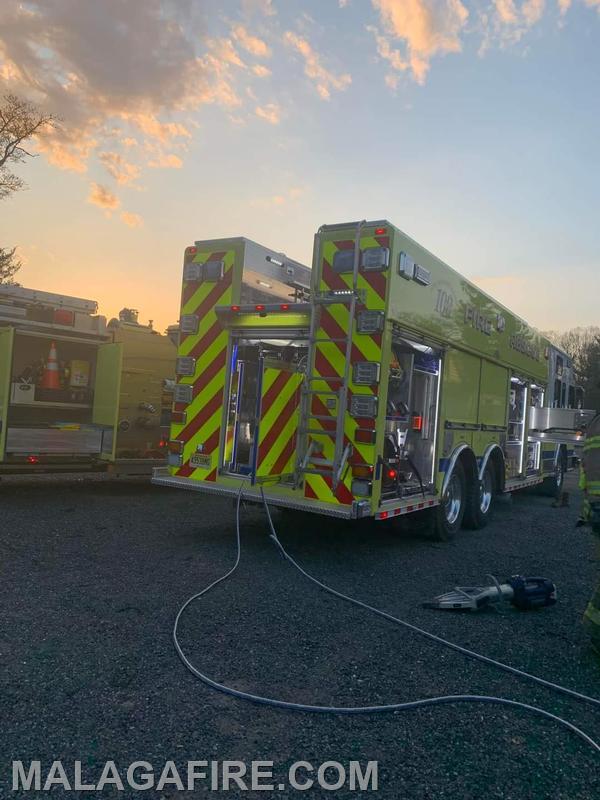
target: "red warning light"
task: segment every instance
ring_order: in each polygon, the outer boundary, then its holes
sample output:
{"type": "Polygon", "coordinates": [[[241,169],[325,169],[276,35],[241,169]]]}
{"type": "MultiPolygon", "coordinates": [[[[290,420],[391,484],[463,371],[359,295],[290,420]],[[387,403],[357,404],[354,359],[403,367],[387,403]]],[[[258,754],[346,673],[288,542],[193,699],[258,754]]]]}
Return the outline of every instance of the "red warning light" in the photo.
{"type": "Polygon", "coordinates": [[[191,255],[193,255],[197,253],[197,247],[193,246],[190,246],[186,248],[186,252],[191,255]]]}
{"type": "Polygon", "coordinates": [[[388,469],[387,473],[387,477],[390,479],[395,479],[397,476],[397,471],[394,469],[388,469]]]}
{"type": "Polygon", "coordinates": [[[288,311],[290,307],[289,304],[281,304],[280,306],[280,310],[283,311],[288,311]]]}
{"type": "Polygon", "coordinates": [[[232,305],[229,309],[233,312],[239,312],[240,310],[240,306],[238,305],[232,305]]]}
{"type": "Polygon", "coordinates": [[[422,431],[423,425],[423,417],[420,415],[416,415],[412,417],[412,426],[413,430],[418,431],[422,431]]]}
{"type": "Polygon", "coordinates": [[[39,457],[34,455],[31,455],[27,456],[27,462],[31,464],[38,464],[39,462],[39,457]]]}
{"type": "Polygon", "coordinates": [[[379,518],[384,520],[388,518],[388,512],[386,511],[382,511],[379,516],[379,518]]]}
{"type": "Polygon", "coordinates": [[[384,227],[379,227],[375,229],[375,235],[383,235],[387,233],[387,229],[384,227]]]}
{"type": "Polygon", "coordinates": [[[255,310],[261,312],[265,311],[265,306],[261,304],[259,304],[255,306],[255,310]]]}

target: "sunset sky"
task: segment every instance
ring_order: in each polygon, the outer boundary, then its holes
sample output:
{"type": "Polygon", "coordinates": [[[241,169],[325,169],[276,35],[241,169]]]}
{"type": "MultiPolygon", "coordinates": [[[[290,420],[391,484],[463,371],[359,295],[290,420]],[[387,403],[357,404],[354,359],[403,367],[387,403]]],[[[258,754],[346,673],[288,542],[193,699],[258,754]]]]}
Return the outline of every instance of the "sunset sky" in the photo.
{"type": "Polygon", "coordinates": [[[559,328],[600,323],[600,165],[600,0],[174,0],[2,0],[0,7],[0,89],[28,98],[62,118],[62,126],[35,144],[40,156],[17,169],[29,187],[0,206],[0,246],[18,246],[24,265],[17,279],[25,286],[95,299],[109,318],[124,306],[139,308],[141,321],[152,318],[160,329],[177,320],[183,247],[197,239],[244,235],[309,264],[314,231],[323,223],[385,217],[539,328],[559,328]]]}

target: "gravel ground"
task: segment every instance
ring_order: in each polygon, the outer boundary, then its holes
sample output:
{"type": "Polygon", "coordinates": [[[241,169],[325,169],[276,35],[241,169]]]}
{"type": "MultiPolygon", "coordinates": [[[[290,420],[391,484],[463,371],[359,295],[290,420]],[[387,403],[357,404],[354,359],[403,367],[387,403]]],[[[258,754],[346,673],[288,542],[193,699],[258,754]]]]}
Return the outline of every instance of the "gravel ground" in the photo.
{"type": "MultiPolygon", "coordinates": [[[[124,771],[130,761],[146,760],[160,770],[166,760],[274,760],[281,780],[293,761],[379,761],[379,797],[400,799],[545,798],[572,800],[599,797],[598,757],[583,742],[549,722],[516,711],[488,706],[448,706],[399,714],[359,717],[314,716],[258,707],[215,693],[194,679],[180,664],[171,642],[172,620],[181,602],[225,571],[234,558],[234,512],[231,501],[151,486],[144,482],[96,480],[71,481],[64,479],[5,479],[0,482],[1,625],[0,634],[0,797],[16,797],[10,788],[11,760],[41,760],[46,771],[55,758],[68,765],[80,759],[92,782],[109,758],[124,771]]],[[[430,543],[417,532],[397,532],[384,527],[351,527],[316,517],[274,517],[282,541],[307,569],[330,584],[459,643],[589,694],[600,695],[600,663],[588,648],[579,620],[597,577],[598,563],[591,534],[574,529],[579,503],[572,476],[572,507],[552,510],[549,499],[525,494],[499,503],[494,520],[483,532],[462,532],[452,544],[430,543]],[[489,571],[501,578],[517,573],[551,576],[559,588],[559,604],[539,612],[520,613],[510,608],[471,615],[422,609],[420,602],[457,584],[480,583],[489,571]]],[[[346,705],[388,703],[447,693],[495,694],[535,704],[566,717],[600,739],[599,714],[594,709],[469,660],[321,593],[284,562],[267,538],[263,512],[255,507],[243,510],[243,560],[235,576],[185,613],[180,639],[193,661],[216,679],[244,689],[301,702],[346,705]]],[[[313,789],[304,796],[351,796],[347,788],[335,792],[313,789]]],[[[146,795],[167,798],[194,795],[169,788],[146,795]]],[[[101,796],[139,796],[138,792],[106,790],[101,796]]],[[[303,794],[287,788],[274,796],[291,797],[303,794]]],[[[228,796],[254,795],[233,789],[228,796]]],[[[59,788],[52,796],[74,796],[59,788]]]]}

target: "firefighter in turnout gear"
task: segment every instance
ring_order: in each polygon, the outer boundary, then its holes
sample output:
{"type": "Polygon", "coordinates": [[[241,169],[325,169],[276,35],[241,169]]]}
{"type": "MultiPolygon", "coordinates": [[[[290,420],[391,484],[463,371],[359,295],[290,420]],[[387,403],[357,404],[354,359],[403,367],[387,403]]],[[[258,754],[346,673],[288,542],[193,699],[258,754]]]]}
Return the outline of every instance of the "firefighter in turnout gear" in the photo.
{"type": "MultiPolygon", "coordinates": [[[[582,516],[579,524],[591,525],[593,532],[600,536],[600,415],[597,415],[592,421],[587,429],[582,461],[579,486],[584,493],[582,516]]],[[[594,648],[600,655],[600,586],[599,584],[587,607],[584,616],[584,625],[590,634],[594,648]]]]}

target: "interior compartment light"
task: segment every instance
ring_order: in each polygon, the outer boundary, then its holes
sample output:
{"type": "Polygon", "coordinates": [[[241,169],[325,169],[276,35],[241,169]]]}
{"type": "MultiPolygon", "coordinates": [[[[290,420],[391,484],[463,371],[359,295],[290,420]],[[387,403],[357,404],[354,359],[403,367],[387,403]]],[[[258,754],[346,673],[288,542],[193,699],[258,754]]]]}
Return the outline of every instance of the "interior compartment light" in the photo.
{"type": "Polygon", "coordinates": [[[266,288],[271,289],[273,285],[265,281],[258,279],[257,279],[256,283],[261,286],[266,288]]]}
{"type": "Polygon", "coordinates": [[[269,255],[266,256],[266,261],[272,263],[277,266],[282,267],[284,265],[282,261],[280,261],[273,257],[269,255]]]}

